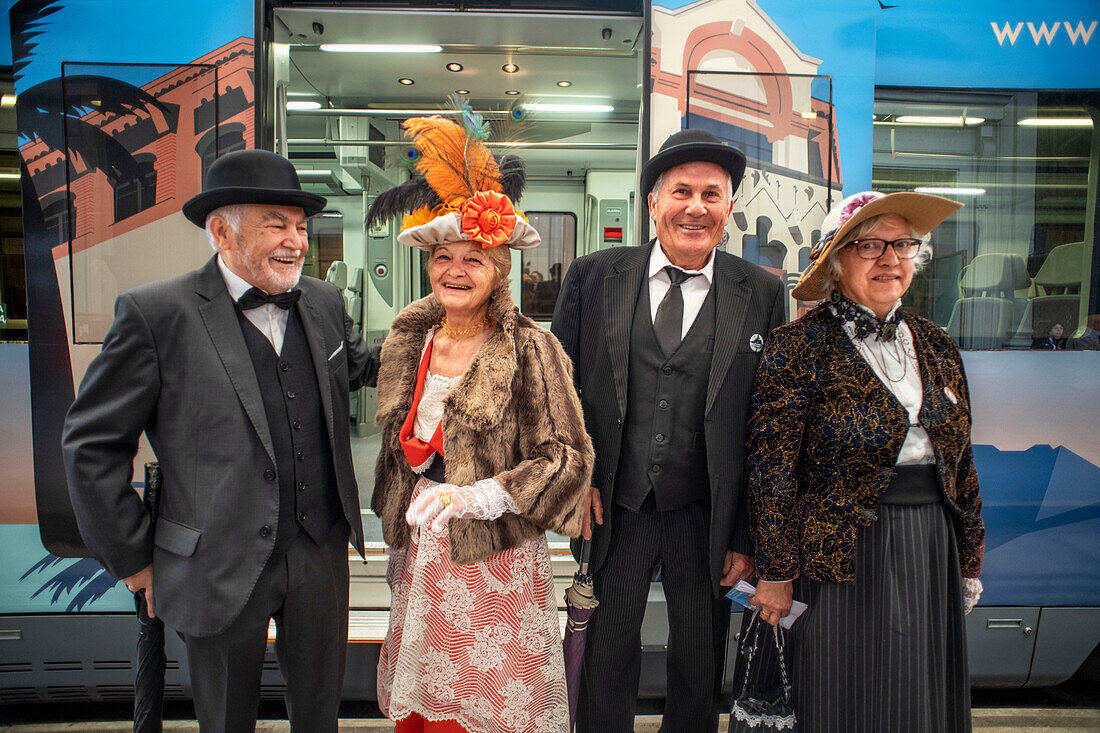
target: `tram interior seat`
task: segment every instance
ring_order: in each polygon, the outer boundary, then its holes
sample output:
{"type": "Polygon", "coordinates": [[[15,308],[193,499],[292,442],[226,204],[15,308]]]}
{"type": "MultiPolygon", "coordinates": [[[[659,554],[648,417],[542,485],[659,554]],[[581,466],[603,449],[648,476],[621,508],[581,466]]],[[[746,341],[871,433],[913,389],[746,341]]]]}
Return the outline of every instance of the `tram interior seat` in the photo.
{"type": "Polygon", "coordinates": [[[355,326],[359,327],[361,323],[363,303],[363,282],[364,274],[362,268],[357,267],[352,270],[347,286],[347,306],[348,312],[355,326]]]}
{"type": "Polygon", "coordinates": [[[1082,278],[1086,269],[1084,261],[1084,242],[1076,242],[1057,246],[1050,251],[1033,279],[1034,296],[1030,299],[1020,320],[1017,332],[1021,339],[1044,338],[1054,324],[1062,324],[1066,336],[1072,336],[1079,327],[1082,278]]]}
{"type": "Polygon", "coordinates": [[[963,348],[976,349],[1002,349],[1010,340],[1017,320],[1016,291],[1028,289],[1029,284],[1025,260],[1018,255],[1003,253],[988,253],[976,256],[961,272],[959,278],[960,297],[954,305],[947,327],[948,334],[963,348]]]}

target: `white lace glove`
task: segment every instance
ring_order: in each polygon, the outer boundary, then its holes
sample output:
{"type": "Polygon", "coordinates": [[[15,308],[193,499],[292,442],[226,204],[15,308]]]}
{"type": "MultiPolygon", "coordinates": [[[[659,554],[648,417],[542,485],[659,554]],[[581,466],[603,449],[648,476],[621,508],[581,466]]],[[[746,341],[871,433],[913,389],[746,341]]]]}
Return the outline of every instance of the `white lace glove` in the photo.
{"type": "Polygon", "coordinates": [[[974,578],[963,578],[962,583],[964,610],[964,614],[968,615],[977,604],[984,589],[980,579],[974,578]]]}
{"type": "Polygon", "coordinates": [[[489,520],[498,518],[505,513],[520,513],[509,493],[493,478],[481,479],[470,486],[457,486],[450,484],[439,484],[420,493],[406,512],[406,521],[410,526],[421,527],[431,522],[434,531],[439,532],[445,528],[449,519],[462,517],[489,520]]]}

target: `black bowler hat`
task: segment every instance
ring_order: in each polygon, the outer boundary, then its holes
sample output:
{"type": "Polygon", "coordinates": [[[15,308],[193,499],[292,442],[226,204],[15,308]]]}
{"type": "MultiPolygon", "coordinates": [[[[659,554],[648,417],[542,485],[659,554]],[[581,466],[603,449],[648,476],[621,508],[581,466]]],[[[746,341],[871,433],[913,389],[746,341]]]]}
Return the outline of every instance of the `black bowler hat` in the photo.
{"type": "Polygon", "coordinates": [[[736,191],[741,181],[746,165],[745,155],[739,150],[723,142],[709,132],[695,129],[687,129],[673,134],[665,141],[657,154],[652,157],[644,167],[641,178],[641,196],[647,197],[659,176],[666,171],[681,164],[692,162],[708,162],[716,164],[727,170],[731,177],[733,188],[731,195],[736,191]]]}
{"type": "Polygon", "coordinates": [[[264,150],[244,150],[229,153],[217,159],[211,166],[205,177],[203,191],[183,204],[182,210],[187,219],[202,229],[209,213],[223,206],[241,204],[260,204],[302,207],[307,217],[318,213],[327,205],[327,198],[303,191],[293,165],[286,158],[264,150]]]}

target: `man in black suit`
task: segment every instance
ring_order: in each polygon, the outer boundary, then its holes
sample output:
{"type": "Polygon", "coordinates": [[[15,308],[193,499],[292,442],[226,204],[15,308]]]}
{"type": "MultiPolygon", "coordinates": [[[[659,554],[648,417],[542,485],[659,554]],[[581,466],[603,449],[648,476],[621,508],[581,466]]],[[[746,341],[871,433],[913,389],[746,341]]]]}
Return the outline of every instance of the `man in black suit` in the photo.
{"type": "Polygon", "coordinates": [[[662,731],[709,731],[717,726],[713,700],[720,681],[730,606],[718,590],[752,574],[753,548],[747,527],[743,487],[744,437],[750,390],[765,336],[785,320],[785,291],[776,277],[737,257],[717,250],[732,210],[732,197],[745,169],[745,156],[706,132],[687,130],[672,135],[643,170],[640,192],[646,196],[658,237],[644,246],[607,249],[576,260],[568,270],[555,310],[552,329],[575,364],[575,380],[597,456],[590,499],[598,527],[592,528],[595,591],[600,603],[589,626],[579,729],[597,733],[632,731],[640,664],[640,631],[651,579],[659,564],[668,609],[667,692],[662,731]]]}
{"type": "Polygon", "coordinates": [[[346,315],[342,295],[333,285],[300,275],[307,247],[307,218],[323,209],[325,198],[303,192],[290,161],[263,150],[231,152],[211,165],[203,192],[183,205],[186,218],[206,230],[216,254],[203,268],[176,278],[139,287],[118,297],[114,322],[67,416],[62,443],[70,493],[81,534],[95,557],[133,592],[144,591],[150,613],[160,616],[186,643],[197,716],[203,731],[254,731],[269,619],[277,624],[276,650],[285,679],[288,714],[294,731],[336,731],[347,638],[349,581],[348,540],[364,551],[360,508],[350,449],[349,391],[374,378],[377,362],[346,315]],[[159,519],[153,531],[132,482],[132,461],[144,430],[163,470],[159,519]]]}

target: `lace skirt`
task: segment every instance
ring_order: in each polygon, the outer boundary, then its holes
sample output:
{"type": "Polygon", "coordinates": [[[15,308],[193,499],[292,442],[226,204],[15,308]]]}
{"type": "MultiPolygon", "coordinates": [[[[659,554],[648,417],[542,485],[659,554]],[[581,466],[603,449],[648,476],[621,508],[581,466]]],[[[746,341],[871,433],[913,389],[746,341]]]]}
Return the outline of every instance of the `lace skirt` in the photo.
{"type": "MultiPolygon", "coordinates": [[[[565,733],[568,729],[568,710],[564,662],[549,553],[546,537],[540,537],[476,563],[456,566],[450,559],[448,531],[436,533],[428,525],[413,533],[408,549],[390,554],[387,576],[392,595],[389,631],[382,647],[378,671],[378,702],[384,714],[396,721],[414,712],[431,721],[454,720],[471,733],[565,733]]],[[[420,478],[412,496],[436,484],[429,479],[420,478]]]]}

